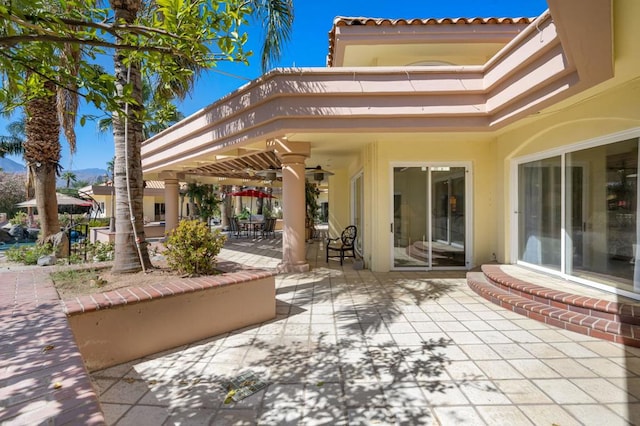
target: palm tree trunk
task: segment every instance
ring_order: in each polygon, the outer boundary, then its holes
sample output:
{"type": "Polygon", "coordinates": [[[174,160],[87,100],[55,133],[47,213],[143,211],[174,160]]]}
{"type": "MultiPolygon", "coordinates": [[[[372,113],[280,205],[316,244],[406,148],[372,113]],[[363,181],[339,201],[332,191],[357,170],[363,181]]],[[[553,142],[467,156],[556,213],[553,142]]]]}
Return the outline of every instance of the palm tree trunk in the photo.
{"type": "Polygon", "coordinates": [[[54,234],[60,232],[56,194],[56,173],[60,156],[60,142],[59,138],[60,128],[57,112],[57,103],[54,84],[49,82],[45,84],[45,88],[51,91],[51,95],[29,101],[26,106],[27,120],[25,124],[26,139],[24,145],[24,157],[27,163],[30,178],[35,185],[35,193],[41,229],[39,236],[41,241],[54,234]]]}
{"type": "MultiPolygon", "coordinates": [[[[143,185],[141,159],[142,127],[142,84],[139,63],[132,62],[128,67],[124,63],[124,52],[116,49],[114,61],[117,94],[122,95],[126,85],[130,82],[133,87],[133,97],[135,101],[127,106],[128,112],[127,119],[114,112],[113,125],[115,149],[114,184],[116,203],[116,231],[114,264],[112,269],[113,273],[124,273],[135,272],[152,267],[145,240],[143,217],[143,185]]],[[[116,21],[133,22],[140,6],[140,0],[111,0],[111,5],[114,11],[116,21]]],[[[121,105],[123,110],[126,105],[121,105]]]]}

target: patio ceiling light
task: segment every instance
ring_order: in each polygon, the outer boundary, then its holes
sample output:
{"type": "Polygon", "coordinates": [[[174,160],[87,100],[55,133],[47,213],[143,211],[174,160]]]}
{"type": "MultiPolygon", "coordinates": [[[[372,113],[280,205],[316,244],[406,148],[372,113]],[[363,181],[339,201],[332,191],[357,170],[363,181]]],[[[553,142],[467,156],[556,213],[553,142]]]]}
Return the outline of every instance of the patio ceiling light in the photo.
{"type": "Polygon", "coordinates": [[[321,166],[317,166],[317,167],[309,169],[305,172],[305,175],[309,176],[313,176],[313,180],[317,182],[320,182],[324,180],[325,176],[329,176],[334,175],[334,173],[323,169],[322,170],[321,166]]]}
{"type": "Polygon", "coordinates": [[[267,180],[269,181],[273,181],[282,176],[282,171],[281,169],[273,168],[268,168],[270,169],[260,170],[255,172],[255,176],[256,175],[263,177],[267,180]]]}

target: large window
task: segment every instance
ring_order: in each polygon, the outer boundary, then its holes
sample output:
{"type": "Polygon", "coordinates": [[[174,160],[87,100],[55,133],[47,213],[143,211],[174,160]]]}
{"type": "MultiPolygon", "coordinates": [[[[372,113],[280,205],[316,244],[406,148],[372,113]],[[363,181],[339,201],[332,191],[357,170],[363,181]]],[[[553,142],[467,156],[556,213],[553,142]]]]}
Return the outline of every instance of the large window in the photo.
{"type": "Polygon", "coordinates": [[[633,285],[636,266],[640,267],[640,261],[636,263],[638,238],[637,232],[638,194],[638,137],[613,143],[568,151],[560,155],[518,164],[518,261],[560,272],[586,282],[593,282],[636,293],[640,292],[640,284],[633,285]]]}

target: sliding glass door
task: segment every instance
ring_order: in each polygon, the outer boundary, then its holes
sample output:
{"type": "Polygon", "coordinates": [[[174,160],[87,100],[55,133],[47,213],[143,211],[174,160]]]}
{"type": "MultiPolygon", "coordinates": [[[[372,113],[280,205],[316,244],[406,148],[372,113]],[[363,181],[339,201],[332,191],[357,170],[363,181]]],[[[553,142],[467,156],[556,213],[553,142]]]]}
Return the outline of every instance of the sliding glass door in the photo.
{"type": "Polygon", "coordinates": [[[434,166],[399,166],[393,168],[393,209],[392,240],[393,265],[394,269],[403,268],[427,269],[436,268],[457,268],[467,266],[467,256],[466,246],[467,224],[467,171],[466,167],[434,166]]]}
{"type": "Polygon", "coordinates": [[[558,272],[588,283],[601,284],[636,293],[640,292],[640,284],[634,275],[640,276],[637,248],[638,244],[638,138],[625,140],[581,149],[570,150],[560,155],[522,163],[518,165],[518,203],[516,212],[518,216],[518,260],[522,263],[558,272]]]}

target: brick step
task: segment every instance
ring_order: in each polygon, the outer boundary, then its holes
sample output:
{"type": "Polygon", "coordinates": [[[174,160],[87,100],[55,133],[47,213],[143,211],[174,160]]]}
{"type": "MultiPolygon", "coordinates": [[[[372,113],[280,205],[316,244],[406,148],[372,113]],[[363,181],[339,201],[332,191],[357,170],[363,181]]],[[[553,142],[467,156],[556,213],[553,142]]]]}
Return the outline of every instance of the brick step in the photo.
{"type": "Polygon", "coordinates": [[[490,281],[483,272],[469,272],[467,276],[467,282],[470,288],[487,300],[508,310],[550,325],[602,339],[637,347],[640,347],[640,326],[635,325],[590,315],[554,306],[513,293],[490,281]]]}
{"type": "MultiPolygon", "coordinates": [[[[577,294],[556,290],[522,280],[507,273],[498,265],[482,265],[482,271],[488,280],[496,286],[513,294],[555,307],[625,324],[640,325],[640,304],[615,302],[577,294]]],[[[539,277],[545,277],[541,273],[539,277]]]]}

